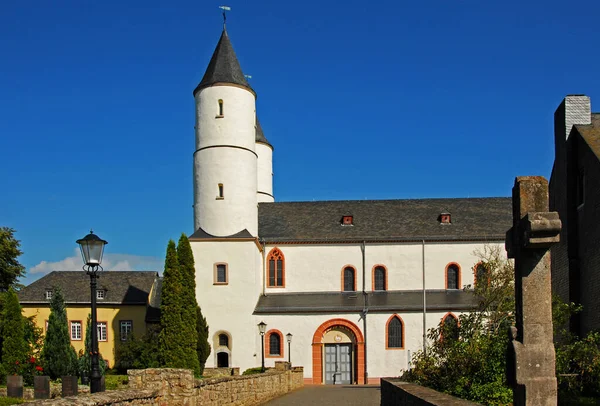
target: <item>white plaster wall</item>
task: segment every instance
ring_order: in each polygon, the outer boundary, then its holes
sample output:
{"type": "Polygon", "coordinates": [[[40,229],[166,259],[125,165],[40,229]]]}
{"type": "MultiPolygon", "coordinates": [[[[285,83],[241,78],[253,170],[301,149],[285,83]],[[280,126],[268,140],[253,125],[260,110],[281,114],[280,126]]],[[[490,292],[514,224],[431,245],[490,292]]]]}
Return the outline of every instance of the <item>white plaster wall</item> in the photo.
{"type": "MultiPolygon", "coordinates": [[[[235,242],[231,241],[219,242],[190,241],[196,268],[196,297],[209,326],[209,343],[218,331],[227,331],[231,336],[231,360],[232,365],[244,368],[254,366],[254,337],[258,331],[252,315],[255,305],[261,290],[260,285],[261,276],[259,272],[262,256],[257,246],[253,241],[235,242]],[[214,265],[218,262],[224,262],[228,264],[228,285],[214,285],[214,265]]],[[[213,350],[207,359],[206,366],[211,367],[216,366],[215,352],[213,350]]]]}
{"type": "Polygon", "coordinates": [[[196,194],[194,207],[196,222],[196,229],[200,227],[210,234],[217,236],[228,236],[246,229],[253,235],[257,235],[258,229],[258,212],[256,188],[257,177],[256,172],[256,156],[246,150],[234,148],[209,148],[197,152],[194,157],[196,168],[195,172],[196,194]],[[219,191],[217,186],[222,182],[224,189],[224,199],[218,198],[219,191]]]}
{"type": "Polygon", "coordinates": [[[202,227],[206,232],[218,236],[227,236],[238,232],[246,228],[253,235],[257,235],[257,156],[255,150],[255,98],[252,93],[244,89],[232,86],[214,86],[203,89],[196,94],[196,151],[194,155],[194,205],[195,229],[202,227]],[[224,200],[217,199],[219,182],[224,184],[224,200]],[[219,110],[219,99],[224,100],[223,117],[217,117],[219,110]]]}
{"type": "Polygon", "coordinates": [[[258,192],[263,192],[257,194],[257,198],[258,202],[274,202],[273,187],[273,178],[272,155],[273,151],[272,148],[267,145],[260,143],[256,143],[256,151],[258,155],[258,168],[257,172],[258,176],[258,192]]]}
{"type": "MultiPolygon", "coordinates": [[[[318,244],[310,245],[278,245],[285,258],[285,288],[267,288],[267,292],[300,292],[323,291],[340,291],[342,287],[342,270],[347,264],[356,268],[356,289],[362,291],[362,257],[360,244],[318,244]]],[[[365,250],[365,283],[367,292],[372,290],[372,268],[377,265],[383,265],[387,268],[388,290],[415,290],[423,288],[422,281],[423,256],[421,243],[407,243],[371,244],[367,243],[365,250]]],[[[473,267],[479,260],[475,252],[484,248],[485,243],[462,243],[425,243],[425,268],[427,289],[445,289],[445,270],[447,265],[453,262],[460,265],[462,286],[473,283],[473,267]]],[[[276,246],[267,245],[266,253],[276,246]]]]}
{"type": "MultiPolygon", "coordinates": [[[[386,349],[386,324],[388,320],[394,313],[369,313],[367,317],[367,365],[369,378],[392,376],[398,376],[407,368],[409,350],[412,355],[423,348],[423,313],[399,313],[404,323],[405,333],[405,349],[386,349]]],[[[313,335],[320,325],[329,320],[337,318],[348,320],[355,324],[364,335],[363,323],[358,314],[345,314],[309,315],[273,315],[255,316],[255,324],[264,321],[267,325],[267,330],[275,329],[280,331],[284,337],[285,346],[282,356],[277,358],[265,358],[265,365],[273,368],[275,361],[288,361],[288,347],[285,341],[285,335],[290,332],[293,336],[291,347],[291,361],[294,366],[304,366],[304,378],[312,378],[312,343],[313,335]]],[[[436,327],[447,313],[443,312],[427,313],[426,325],[428,329],[436,327]]],[[[256,328],[253,352],[257,354],[255,365],[250,366],[260,366],[261,357],[260,337],[256,328]]],[[[460,313],[453,313],[458,317],[460,313]]]]}

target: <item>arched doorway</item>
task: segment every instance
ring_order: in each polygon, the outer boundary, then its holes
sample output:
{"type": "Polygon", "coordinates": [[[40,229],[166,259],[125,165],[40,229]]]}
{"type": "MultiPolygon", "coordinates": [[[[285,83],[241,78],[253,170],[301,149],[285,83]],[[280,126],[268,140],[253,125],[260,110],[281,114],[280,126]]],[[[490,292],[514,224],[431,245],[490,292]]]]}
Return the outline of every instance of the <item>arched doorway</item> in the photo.
{"type": "Polygon", "coordinates": [[[312,378],[314,384],[339,384],[364,383],[364,340],[362,332],[354,323],[344,319],[332,319],[322,324],[315,332],[312,343],[312,378]]]}
{"type": "Polygon", "coordinates": [[[226,352],[221,352],[217,353],[217,367],[229,367],[229,354],[226,352]]]}
{"type": "Polygon", "coordinates": [[[228,332],[224,331],[217,331],[213,337],[213,344],[212,346],[214,350],[215,364],[218,367],[231,367],[232,353],[232,340],[231,336],[228,332]]]}

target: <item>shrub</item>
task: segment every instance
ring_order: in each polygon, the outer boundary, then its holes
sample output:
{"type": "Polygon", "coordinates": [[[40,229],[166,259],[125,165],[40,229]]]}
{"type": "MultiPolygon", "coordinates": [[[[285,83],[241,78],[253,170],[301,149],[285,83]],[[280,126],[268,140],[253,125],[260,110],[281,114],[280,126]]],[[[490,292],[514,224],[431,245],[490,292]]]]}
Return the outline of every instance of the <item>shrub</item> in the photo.
{"type": "Polygon", "coordinates": [[[25,332],[24,319],[16,292],[11,287],[6,294],[4,300],[4,306],[1,319],[3,340],[1,349],[2,357],[2,370],[3,374],[21,374],[23,366],[27,362],[29,349],[25,337],[25,332]]]}
{"type": "Polygon", "coordinates": [[[119,373],[125,373],[129,369],[136,369],[155,368],[160,366],[158,347],[158,340],[159,326],[149,326],[146,334],[140,340],[133,335],[130,335],[127,341],[120,343],[115,350],[115,370],[119,373]]]}
{"type": "Polygon", "coordinates": [[[252,368],[249,368],[245,370],[242,374],[243,375],[248,375],[259,374],[263,372],[262,369],[262,367],[256,367],[252,368]]]}

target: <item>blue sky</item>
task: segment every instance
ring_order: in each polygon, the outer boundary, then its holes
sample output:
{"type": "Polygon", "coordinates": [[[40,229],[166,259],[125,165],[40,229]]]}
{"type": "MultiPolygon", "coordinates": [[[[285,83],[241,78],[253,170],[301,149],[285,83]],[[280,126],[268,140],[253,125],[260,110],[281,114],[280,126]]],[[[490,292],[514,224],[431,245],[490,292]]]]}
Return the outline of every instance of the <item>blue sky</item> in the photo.
{"type": "MultiPolygon", "coordinates": [[[[278,201],[487,196],[509,196],[515,175],[550,175],[553,157],[552,113],[566,94],[586,94],[600,101],[597,47],[600,1],[423,1],[414,2],[380,1],[374,6],[364,1],[327,2],[310,0],[299,2],[229,0],[228,31],[242,67],[258,94],[257,109],[265,135],[274,146],[275,197],[278,201]]],[[[20,260],[28,269],[27,283],[54,269],[80,269],[75,242],[92,228],[109,242],[104,260],[110,269],[161,269],[167,240],[193,231],[192,194],[192,155],[194,147],[194,101],[191,93],[202,77],[223,28],[218,4],[202,1],[157,2],[153,0],[116,2],[6,0],[0,4],[0,138],[1,176],[0,225],[16,228],[24,253],[20,260]]]]}

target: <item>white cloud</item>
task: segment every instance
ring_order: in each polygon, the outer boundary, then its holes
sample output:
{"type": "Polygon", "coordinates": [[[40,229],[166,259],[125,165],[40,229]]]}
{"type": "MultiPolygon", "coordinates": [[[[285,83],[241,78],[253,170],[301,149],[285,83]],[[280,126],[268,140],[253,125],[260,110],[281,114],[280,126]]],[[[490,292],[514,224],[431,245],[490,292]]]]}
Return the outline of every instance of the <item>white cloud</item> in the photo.
{"type": "MultiPolygon", "coordinates": [[[[107,271],[124,271],[145,270],[162,272],[164,263],[161,258],[149,256],[142,256],[126,254],[107,254],[103,256],[102,267],[107,271]]],[[[28,270],[28,275],[38,274],[43,275],[55,271],[81,271],[83,264],[79,249],[74,249],[74,255],[55,262],[42,261],[28,270]]]]}

